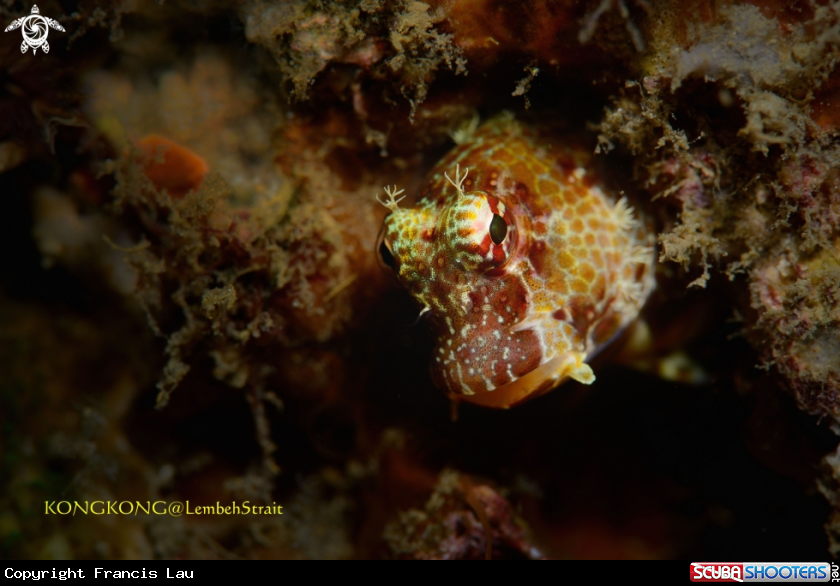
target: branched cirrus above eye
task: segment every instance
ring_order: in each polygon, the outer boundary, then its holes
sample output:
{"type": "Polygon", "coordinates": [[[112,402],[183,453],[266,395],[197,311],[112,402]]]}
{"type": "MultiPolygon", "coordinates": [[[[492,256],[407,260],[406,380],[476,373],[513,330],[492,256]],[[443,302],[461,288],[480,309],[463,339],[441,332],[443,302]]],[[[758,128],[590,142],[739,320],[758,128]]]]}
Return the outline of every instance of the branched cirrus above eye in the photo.
{"type": "Polygon", "coordinates": [[[506,238],[508,231],[508,227],[503,217],[495,213],[490,225],[489,232],[490,237],[493,243],[497,245],[501,244],[506,238]]]}

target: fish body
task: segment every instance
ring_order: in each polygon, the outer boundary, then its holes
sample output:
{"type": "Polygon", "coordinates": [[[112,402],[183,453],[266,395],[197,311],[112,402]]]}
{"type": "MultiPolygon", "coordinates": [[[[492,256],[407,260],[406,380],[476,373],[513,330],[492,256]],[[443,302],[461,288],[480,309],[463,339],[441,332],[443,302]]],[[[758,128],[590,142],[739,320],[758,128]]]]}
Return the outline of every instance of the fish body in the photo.
{"type": "Polygon", "coordinates": [[[569,139],[548,135],[505,114],[488,121],[446,155],[430,172],[415,208],[399,208],[396,190],[388,190],[389,200],[381,202],[391,209],[382,228],[380,252],[396,272],[397,278],[423,308],[436,339],[430,370],[435,384],[455,399],[504,409],[549,390],[568,378],[590,385],[595,378],[588,361],[636,318],[654,286],[653,233],[643,219],[605,186],[594,169],[590,152],[569,139]]]}

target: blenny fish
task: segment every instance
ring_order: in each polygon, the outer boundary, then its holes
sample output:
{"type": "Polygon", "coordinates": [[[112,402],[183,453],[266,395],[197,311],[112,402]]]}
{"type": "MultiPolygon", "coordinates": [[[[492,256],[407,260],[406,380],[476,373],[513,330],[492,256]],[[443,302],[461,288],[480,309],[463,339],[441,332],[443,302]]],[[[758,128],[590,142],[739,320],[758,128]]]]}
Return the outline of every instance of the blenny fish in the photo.
{"type": "Polygon", "coordinates": [[[547,132],[503,114],[483,124],[445,156],[429,173],[415,208],[400,208],[404,190],[386,187],[387,198],[378,200],[389,209],[380,236],[379,255],[420,305],[436,336],[430,371],[435,384],[454,398],[490,407],[507,408],[552,389],[568,378],[590,385],[596,379],[588,362],[636,318],[654,286],[653,232],[643,218],[604,184],[594,166],[591,153],[576,140],[547,132]]]}

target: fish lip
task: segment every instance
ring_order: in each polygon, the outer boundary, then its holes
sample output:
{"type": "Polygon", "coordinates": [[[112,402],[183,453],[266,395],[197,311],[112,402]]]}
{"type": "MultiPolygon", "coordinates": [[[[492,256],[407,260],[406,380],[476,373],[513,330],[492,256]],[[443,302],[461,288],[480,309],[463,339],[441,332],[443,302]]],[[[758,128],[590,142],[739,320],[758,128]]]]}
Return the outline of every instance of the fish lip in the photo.
{"type": "Polygon", "coordinates": [[[566,381],[569,377],[565,376],[552,380],[550,376],[553,371],[568,358],[567,353],[556,357],[538,366],[515,380],[498,387],[492,391],[481,392],[470,395],[448,393],[451,398],[489,408],[509,409],[548,392],[566,381]]]}
{"type": "Polygon", "coordinates": [[[569,351],[561,354],[543,363],[516,379],[491,391],[479,392],[472,395],[462,395],[449,392],[450,398],[456,399],[486,407],[508,409],[544,394],[554,389],[571,378],[588,385],[595,381],[595,377],[581,352],[569,351]]]}

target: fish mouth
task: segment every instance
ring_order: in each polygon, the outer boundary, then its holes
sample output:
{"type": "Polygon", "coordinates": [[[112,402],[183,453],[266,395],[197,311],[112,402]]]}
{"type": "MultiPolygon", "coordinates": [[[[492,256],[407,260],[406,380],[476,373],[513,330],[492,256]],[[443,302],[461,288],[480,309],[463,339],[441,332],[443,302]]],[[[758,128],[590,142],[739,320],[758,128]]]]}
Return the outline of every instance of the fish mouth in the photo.
{"type": "Polygon", "coordinates": [[[585,355],[579,352],[566,352],[544,363],[518,378],[490,392],[477,393],[472,395],[465,395],[449,393],[450,399],[468,402],[490,408],[507,409],[539,396],[561,384],[570,378],[585,384],[593,384],[595,376],[588,364],[584,363],[585,355]]]}

